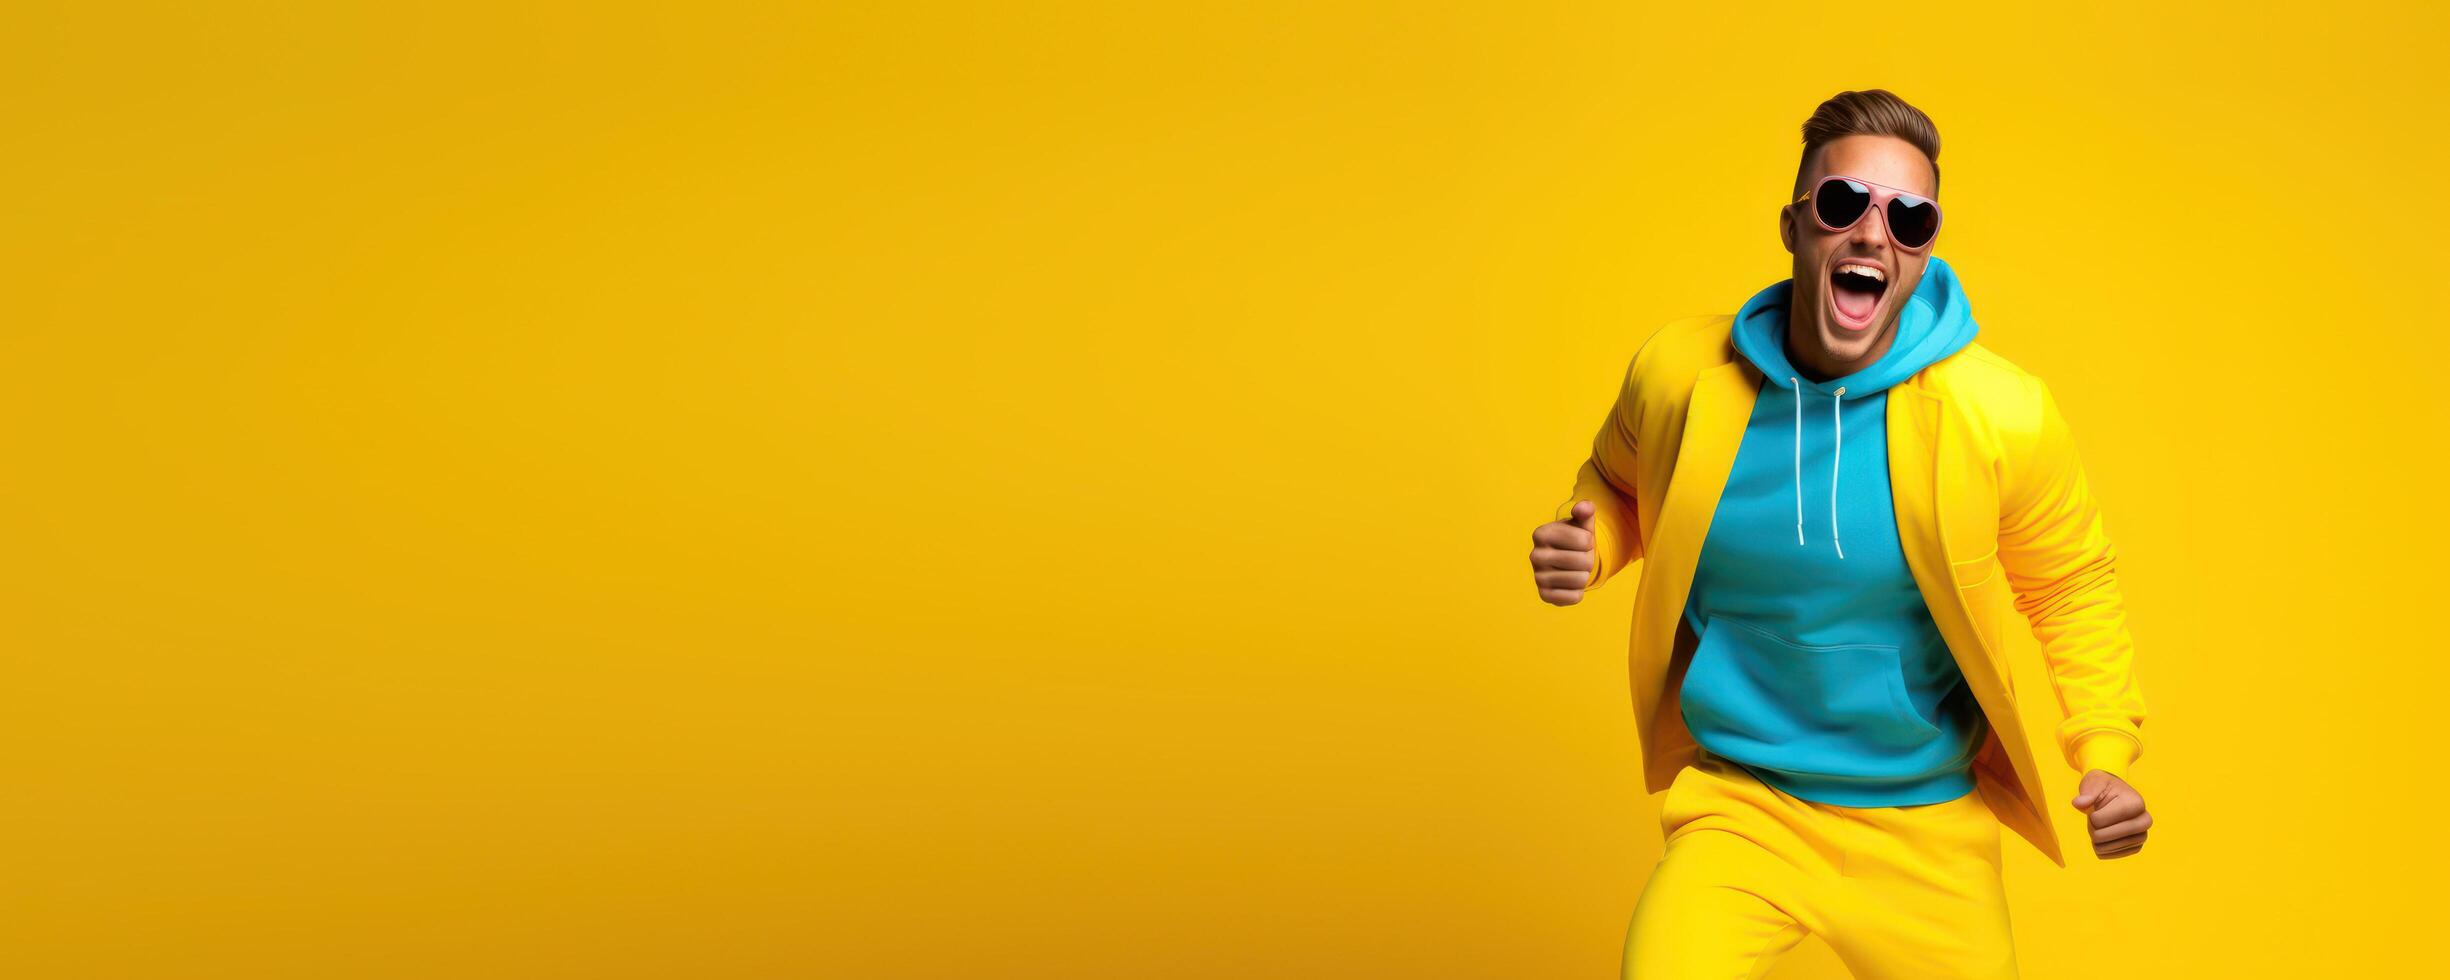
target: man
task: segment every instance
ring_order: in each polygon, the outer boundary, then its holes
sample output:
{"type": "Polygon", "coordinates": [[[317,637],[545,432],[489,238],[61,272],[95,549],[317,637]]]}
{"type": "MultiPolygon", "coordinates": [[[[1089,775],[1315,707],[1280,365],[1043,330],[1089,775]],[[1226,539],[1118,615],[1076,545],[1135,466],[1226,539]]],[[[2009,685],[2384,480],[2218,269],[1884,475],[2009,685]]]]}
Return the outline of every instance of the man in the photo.
{"type": "Polygon", "coordinates": [[[2009,601],[2038,637],[2065,719],[2055,730],[2058,752],[2082,774],[2073,800],[2099,858],[2137,854],[2152,820],[2129,777],[2144,720],[2109,542],[2064,421],[2044,384],[1978,344],[1966,296],[1948,264],[1930,253],[1939,230],[1937,132],[1926,115],[1887,91],[1840,92],[1807,120],[1795,187],[1778,220],[1793,276],[1758,292],[1735,313],[1673,321],[1639,348],[1570,499],[1533,536],[1534,581],[1544,601],[1566,606],[1640,560],[1630,670],[1647,788],[1662,791],[1666,850],[1637,904],[1626,940],[1625,975],[1646,980],[1759,976],[1807,933],[1821,935],[1858,977],[2014,977],[2017,972],[1999,866],[2002,822],[2065,866],[2003,653],[2009,601]]]}

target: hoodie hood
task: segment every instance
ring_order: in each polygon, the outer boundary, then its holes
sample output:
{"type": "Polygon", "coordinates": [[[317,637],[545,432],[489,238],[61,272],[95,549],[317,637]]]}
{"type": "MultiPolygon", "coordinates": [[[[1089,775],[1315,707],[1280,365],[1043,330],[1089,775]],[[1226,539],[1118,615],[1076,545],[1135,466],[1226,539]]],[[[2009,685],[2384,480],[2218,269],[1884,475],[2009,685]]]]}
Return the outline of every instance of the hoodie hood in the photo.
{"type": "MultiPolygon", "coordinates": [[[[1806,397],[1830,399],[1830,542],[1838,560],[1845,557],[1839,536],[1841,455],[1845,444],[1842,402],[1867,400],[1968,345],[1977,333],[1970,309],[1950,266],[1936,255],[1929,257],[1922,278],[1900,314],[1891,348],[1872,364],[1845,376],[1818,383],[1803,377],[1783,353],[1794,281],[1790,278],[1759,291],[1737,313],[1732,329],[1732,343],[1764,376],[1766,384],[1791,391],[1794,408],[1794,470],[1797,544],[1807,545],[1803,510],[1804,402],[1806,397]]],[[[1875,406],[1858,405],[1858,426],[1876,419],[1859,417],[1875,406]]]]}
{"type": "Polygon", "coordinates": [[[1901,311],[1890,349],[1875,362],[1851,374],[1814,383],[1794,367],[1784,352],[1794,280],[1790,278],[1760,290],[1741,307],[1733,323],[1732,336],[1735,348],[1764,375],[1767,383],[1783,389],[1801,386],[1804,393],[1827,396],[1842,387],[1844,400],[1871,396],[1913,376],[1922,369],[1961,350],[1974,339],[1978,330],[1960,285],[1948,263],[1935,255],[1929,257],[1921,280],[1901,311]]]}

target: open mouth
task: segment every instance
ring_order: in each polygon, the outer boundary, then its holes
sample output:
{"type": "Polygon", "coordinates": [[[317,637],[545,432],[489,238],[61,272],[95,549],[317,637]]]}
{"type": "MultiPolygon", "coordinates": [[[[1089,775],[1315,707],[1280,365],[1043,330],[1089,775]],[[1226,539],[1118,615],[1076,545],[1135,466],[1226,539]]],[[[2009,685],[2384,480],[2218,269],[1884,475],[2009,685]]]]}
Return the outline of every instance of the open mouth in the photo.
{"type": "Polygon", "coordinates": [[[1848,330],[1864,330],[1870,327],[1887,285],[1885,271],[1863,262],[1841,261],[1831,273],[1829,290],[1832,308],[1839,326],[1848,330]]]}

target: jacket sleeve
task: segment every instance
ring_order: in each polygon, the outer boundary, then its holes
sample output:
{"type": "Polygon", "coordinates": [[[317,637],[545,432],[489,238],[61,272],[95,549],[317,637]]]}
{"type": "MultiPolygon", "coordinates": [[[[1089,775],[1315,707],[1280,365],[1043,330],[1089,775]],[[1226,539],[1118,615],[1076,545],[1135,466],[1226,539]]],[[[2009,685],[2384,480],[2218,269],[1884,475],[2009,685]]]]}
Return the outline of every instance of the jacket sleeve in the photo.
{"type": "Polygon", "coordinates": [[[2063,756],[2079,773],[2098,768],[2124,779],[2142,751],[2141,727],[2147,710],[2133,671],[2132,648],[2115,571],[2115,554],[2067,427],[2046,384],[2032,379],[2039,416],[2005,437],[2009,478],[2002,483],[1999,558],[2020,613],[2029,621],[2045,660],[2064,715],[2055,736],[2063,756]]]}
{"type": "Polygon", "coordinates": [[[1616,399],[1594,438],[1591,455],[1579,469],[1572,494],[1557,508],[1555,520],[1570,520],[1575,503],[1587,499],[1594,503],[1595,561],[1588,588],[1595,589],[1643,556],[1638,516],[1637,469],[1638,396],[1637,381],[1642,352],[1638,350],[1627,370],[1616,399]]]}

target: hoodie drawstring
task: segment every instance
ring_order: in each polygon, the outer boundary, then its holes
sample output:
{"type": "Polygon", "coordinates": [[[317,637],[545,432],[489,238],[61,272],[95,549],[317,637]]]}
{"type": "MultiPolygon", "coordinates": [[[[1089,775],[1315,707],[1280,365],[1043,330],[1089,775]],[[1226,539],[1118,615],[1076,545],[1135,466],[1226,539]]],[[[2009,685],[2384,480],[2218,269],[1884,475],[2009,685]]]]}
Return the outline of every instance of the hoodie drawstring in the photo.
{"type": "Polygon", "coordinates": [[[1840,560],[1844,559],[1842,544],[1839,539],[1837,501],[1840,454],[1842,450],[1842,414],[1838,408],[1846,388],[1840,387],[1835,390],[1832,403],[1834,436],[1833,443],[1831,508],[1832,540],[1840,560]]]}
{"type": "Polygon", "coordinates": [[[1801,493],[1800,462],[1801,414],[1801,390],[1799,380],[1790,376],[1790,381],[1793,385],[1795,407],[1794,458],[1796,517],[1796,528],[1799,547],[1806,544],[1803,527],[1803,515],[1801,493]]]}
{"type": "MultiPolygon", "coordinates": [[[[1846,388],[1838,387],[1833,394],[1833,428],[1835,435],[1832,464],[1831,516],[1832,540],[1840,560],[1844,560],[1844,555],[1838,532],[1838,481],[1842,447],[1842,413],[1839,405],[1846,388]]],[[[1796,527],[1799,546],[1806,544],[1803,528],[1800,467],[1801,453],[1801,405],[1802,391],[1799,379],[1790,376],[1790,383],[1794,385],[1795,411],[1794,450],[1795,494],[1797,513],[1796,527]]]]}

